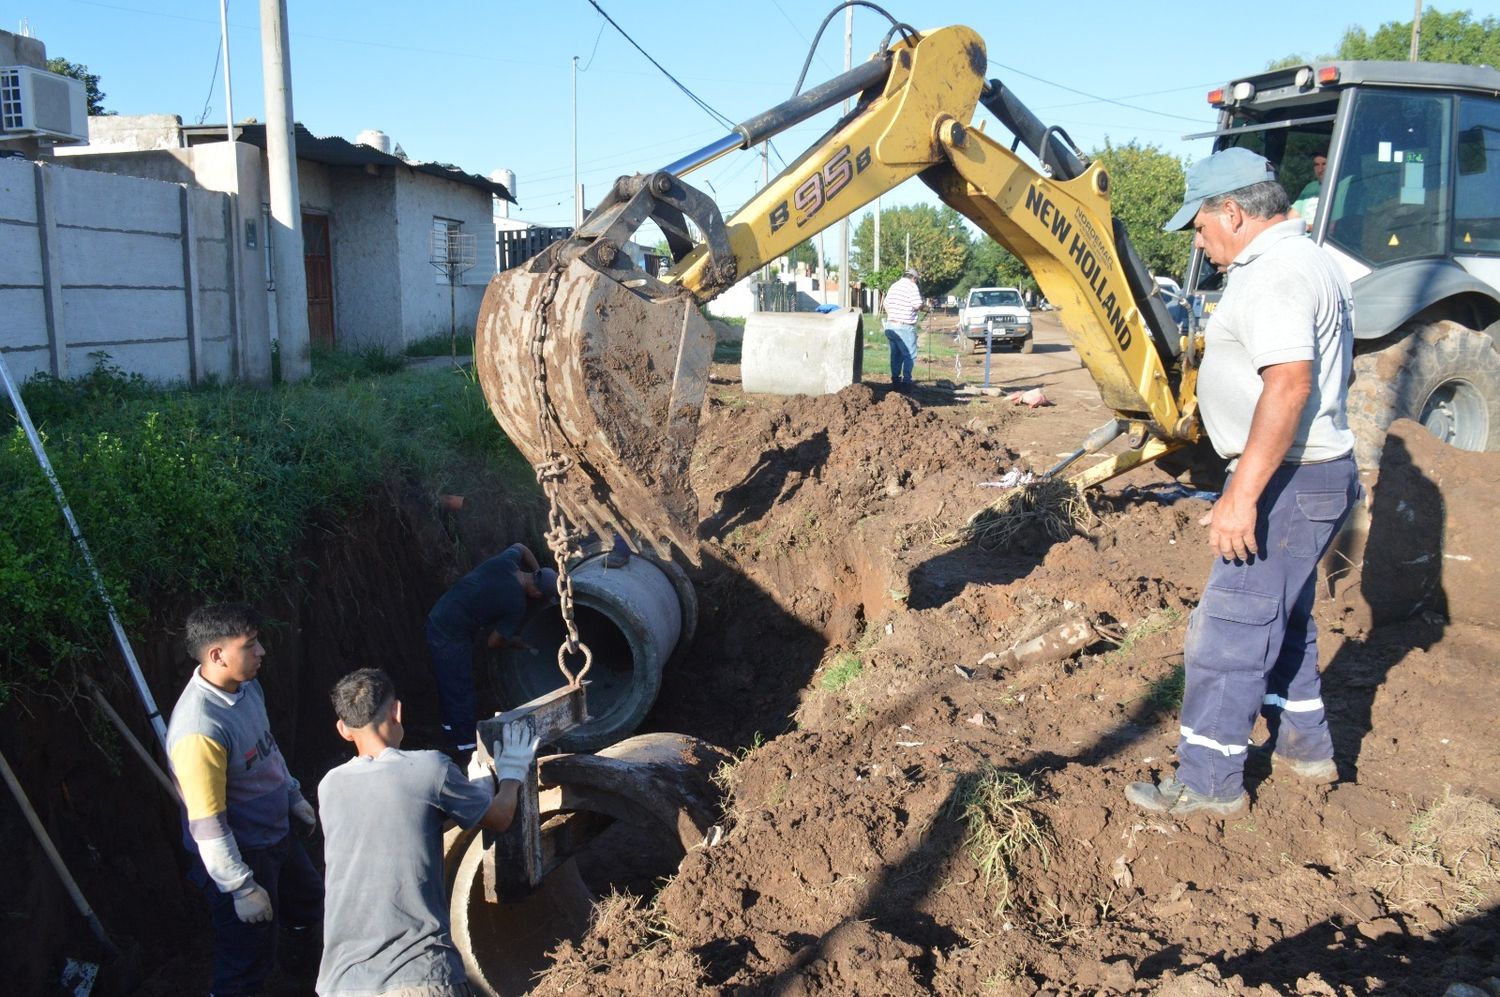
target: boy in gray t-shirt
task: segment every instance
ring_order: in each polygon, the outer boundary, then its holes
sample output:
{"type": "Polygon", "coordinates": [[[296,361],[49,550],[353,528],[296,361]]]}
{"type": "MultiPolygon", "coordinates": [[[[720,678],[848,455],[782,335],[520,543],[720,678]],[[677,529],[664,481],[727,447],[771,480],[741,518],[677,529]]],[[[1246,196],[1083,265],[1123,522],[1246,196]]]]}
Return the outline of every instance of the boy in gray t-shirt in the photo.
{"type": "Polygon", "coordinates": [[[450,937],[441,848],[443,824],[451,818],[467,829],[476,825],[503,832],[513,820],[519,789],[538,747],[522,725],[509,725],[495,748],[495,773],[471,782],[445,755],[435,751],[402,752],[401,705],[389,676],[377,669],[361,669],[341,679],[332,692],[339,734],[354,744],[359,756],[330,771],[318,786],[325,836],[326,891],[323,954],[316,990],[322,996],[370,997],[395,992],[440,997],[470,993],[460,956],[450,937]]]}

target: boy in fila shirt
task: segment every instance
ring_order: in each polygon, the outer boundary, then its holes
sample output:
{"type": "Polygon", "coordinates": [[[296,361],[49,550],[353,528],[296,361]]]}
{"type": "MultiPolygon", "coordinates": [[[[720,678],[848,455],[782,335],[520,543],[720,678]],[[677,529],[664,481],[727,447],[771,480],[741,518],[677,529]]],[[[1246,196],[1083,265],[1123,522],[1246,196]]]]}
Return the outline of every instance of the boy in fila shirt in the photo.
{"type": "Polygon", "coordinates": [[[186,621],[185,643],[198,665],[172,712],[168,730],[168,755],[186,810],[186,844],[195,858],[189,875],[208,900],[215,934],[213,994],[217,996],[257,994],[274,967],[278,927],[285,927],[308,945],[322,919],[322,882],[299,841],[289,833],[292,817],[309,832],[316,828],[317,816],[289,772],[269,726],[263,693],[256,678],[265,652],[258,639],[262,619],[251,606],[217,603],[196,609],[186,621]]]}

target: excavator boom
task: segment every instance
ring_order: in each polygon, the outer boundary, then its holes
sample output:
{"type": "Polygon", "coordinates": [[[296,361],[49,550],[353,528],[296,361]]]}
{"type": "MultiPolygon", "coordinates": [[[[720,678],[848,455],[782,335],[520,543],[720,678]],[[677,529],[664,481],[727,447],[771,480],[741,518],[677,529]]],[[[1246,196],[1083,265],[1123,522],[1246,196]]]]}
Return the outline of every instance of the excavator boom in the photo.
{"type": "Polygon", "coordinates": [[[698,514],[688,473],[714,340],[698,307],[746,275],[915,175],[1023,261],[1056,305],[1079,353],[1119,420],[1116,434],[1129,431],[1134,449],[1083,473],[1092,484],[1197,438],[1192,352],[1180,359],[1181,341],[1109,207],[1109,175],[1098,165],[1086,166],[1057,130],[1043,128],[997,81],[987,81],[984,43],[971,29],[955,25],[901,38],[864,65],[740,125],[725,138],[658,172],[621,178],[572,238],[554,245],[526,265],[495,276],[484,297],[476,340],[476,364],[492,410],[577,529],[653,544],[664,556],[675,546],[696,561],[698,514]],[[847,97],[858,97],[855,108],[725,223],[711,201],[682,177],[730,150],[748,148],[847,97]],[[624,244],[649,219],[664,231],[676,264],[660,277],[645,273],[626,257],[624,244]],[[1041,173],[971,123],[981,101],[1040,158],[1041,173]]]}

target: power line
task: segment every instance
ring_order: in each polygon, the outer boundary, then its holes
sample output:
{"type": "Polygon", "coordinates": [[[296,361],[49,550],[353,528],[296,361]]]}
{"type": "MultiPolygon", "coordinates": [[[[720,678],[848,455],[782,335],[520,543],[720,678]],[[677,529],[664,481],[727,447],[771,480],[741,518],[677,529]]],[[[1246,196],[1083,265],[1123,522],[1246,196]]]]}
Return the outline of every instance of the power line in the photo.
{"type": "Polygon", "coordinates": [[[605,25],[601,24],[588,60],[587,64],[579,69],[580,72],[587,72],[597,52],[600,40],[604,31],[605,25]]]}
{"type": "Polygon", "coordinates": [[[734,129],[735,123],[712,107],[684,85],[633,39],[599,4],[596,0],[588,0],[591,6],[638,51],[682,92],[698,106],[724,124],[727,128],[734,129]]]}
{"type": "Polygon", "coordinates": [[[1190,117],[1151,109],[1125,103],[1122,101],[1093,94],[1023,71],[1017,68],[998,63],[990,64],[1028,78],[1095,101],[1107,103],[1135,111],[1192,122],[1196,124],[1202,124],[1202,117],[1190,117]]]}
{"type": "MultiPolygon", "coordinates": [[[[209,112],[211,99],[215,89],[218,74],[218,70],[223,51],[223,39],[221,38],[216,47],[214,67],[211,74],[210,85],[207,93],[202,111],[196,123],[201,125],[205,122],[209,112]]],[[[228,122],[232,126],[234,122],[228,122]]]]}

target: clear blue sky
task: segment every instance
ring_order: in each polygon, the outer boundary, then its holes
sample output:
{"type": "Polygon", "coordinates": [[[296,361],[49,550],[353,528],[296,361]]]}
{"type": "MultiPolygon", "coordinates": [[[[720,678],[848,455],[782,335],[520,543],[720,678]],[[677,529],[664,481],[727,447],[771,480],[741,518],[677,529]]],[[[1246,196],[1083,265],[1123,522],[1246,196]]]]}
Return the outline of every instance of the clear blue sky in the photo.
{"type": "MultiPolygon", "coordinates": [[[[414,159],[444,161],[479,174],[503,167],[517,172],[518,217],[540,224],[572,224],[572,59],[579,56],[577,112],[579,173],[591,196],[620,174],[657,168],[729,131],[683,95],[584,0],[425,4],[384,0],[290,0],[295,117],[316,134],[350,138],[365,128],[383,129],[414,159]]],[[[1182,156],[1202,156],[1207,144],[1179,140],[1212,125],[1206,90],[1296,51],[1311,56],[1334,50],[1345,27],[1410,19],[1412,0],[1366,0],[1358,4],[1279,0],[1231,5],[1080,0],[1055,4],[965,0],[891,0],[881,6],[919,29],[960,22],[976,29],[987,42],[990,76],[1002,79],[1046,122],[1064,127],[1084,150],[1112,141],[1150,143],[1182,156]]],[[[107,109],[125,114],[172,113],[189,123],[224,121],[223,71],[213,72],[220,34],[217,0],[3,0],[0,27],[16,32],[23,17],[51,55],[83,63],[100,76],[107,109]]],[[[616,22],[681,82],[727,118],[739,122],[788,98],[816,27],[834,5],[830,0],[704,0],[694,3],[597,0],[616,22]]],[[[264,119],[257,3],[230,0],[235,115],[264,119]]],[[[758,156],[739,152],[693,175],[715,195],[726,216],[753,194],[761,179],[758,156]]],[[[809,86],[843,69],[843,14],[832,21],[809,71],[809,86]]],[[[877,46],[888,22],[861,7],[854,14],[854,60],[860,62],[877,46]]],[[[827,115],[774,141],[789,162],[833,120],[827,115]]],[[[914,180],[885,199],[886,205],[932,200],[925,186],[914,180]]],[[[1471,9],[1478,18],[1498,12],[1492,0],[1441,9],[1471,9]]]]}

